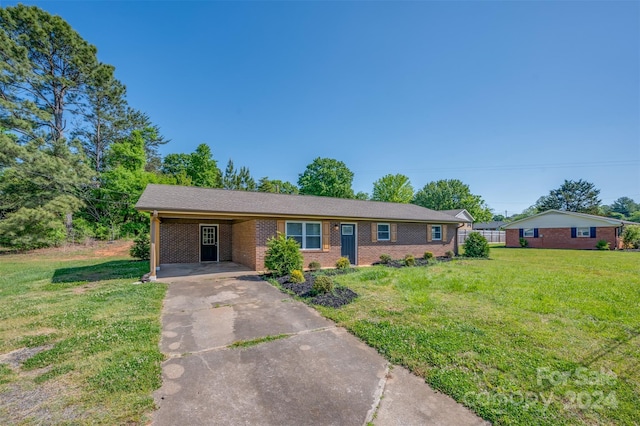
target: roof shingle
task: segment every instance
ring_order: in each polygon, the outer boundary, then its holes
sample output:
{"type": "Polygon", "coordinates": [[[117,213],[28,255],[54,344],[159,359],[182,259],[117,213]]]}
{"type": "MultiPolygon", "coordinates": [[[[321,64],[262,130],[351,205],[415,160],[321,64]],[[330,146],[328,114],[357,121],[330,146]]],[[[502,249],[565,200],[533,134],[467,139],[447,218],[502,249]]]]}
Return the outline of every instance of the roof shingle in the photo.
{"type": "Polygon", "coordinates": [[[459,223],[465,221],[446,213],[432,210],[411,204],[405,204],[333,198],[303,195],[292,195],[180,186],[149,184],[136,205],[136,209],[144,211],[169,211],[173,212],[238,214],[259,216],[266,215],[276,215],[298,217],[315,216],[343,218],[432,222],[459,223]]]}

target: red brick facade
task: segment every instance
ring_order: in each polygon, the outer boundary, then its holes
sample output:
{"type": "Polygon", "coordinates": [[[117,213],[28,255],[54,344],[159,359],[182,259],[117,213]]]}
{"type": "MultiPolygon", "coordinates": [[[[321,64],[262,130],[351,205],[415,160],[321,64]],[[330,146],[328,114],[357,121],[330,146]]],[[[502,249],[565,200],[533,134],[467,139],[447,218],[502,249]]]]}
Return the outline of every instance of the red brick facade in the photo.
{"type": "MultiPolygon", "coordinates": [[[[267,248],[266,244],[268,239],[276,235],[278,219],[259,219],[239,221],[192,220],[163,218],[160,225],[160,264],[173,263],[199,263],[200,231],[200,224],[219,224],[219,261],[230,260],[247,266],[255,270],[264,270],[264,259],[267,248]]],[[[395,223],[397,231],[396,241],[374,241],[372,235],[372,221],[344,222],[357,224],[357,246],[356,253],[358,265],[368,265],[378,261],[381,254],[387,254],[394,258],[401,258],[408,254],[420,257],[428,250],[436,256],[443,256],[448,250],[455,250],[456,224],[442,225],[446,240],[427,242],[427,223],[395,223]]],[[[341,254],[341,243],[340,230],[336,228],[340,221],[329,221],[329,232],[330,245],[324,250],[302,250],[305,268],[311,261],[317,261],[324,267],[333,267],[341,254]]]]}
{"type": "Polygon", "coordinates": [[[228,261],[232,260],[232,254],[231,250],[232,244],[231,225],[229,221],[200,220],[182,219],[170,219],[166,218],[161,220],[160,227],[160,255],[159,264],[176,263],[200,263],[200,225],[218,225],[218,236],[219,244],[218,255],[220,261],[228,261]]]}
{"type": "MultiPolygon", "coordinates": [[[[596,249],[596,243],[600,240],[606,240],[610,245],[611,249],[618,248],[619,240],[616,227],[596,227],[596,238],[584,237],[571,238],[571,228],[539,228],[539,238],[529,237],[525,238],[528,242],[528,247],[535,248],[579,249],[596,249]]],[[[520,247],[519,229],[506,229],[506,247],[520,247]]]]}

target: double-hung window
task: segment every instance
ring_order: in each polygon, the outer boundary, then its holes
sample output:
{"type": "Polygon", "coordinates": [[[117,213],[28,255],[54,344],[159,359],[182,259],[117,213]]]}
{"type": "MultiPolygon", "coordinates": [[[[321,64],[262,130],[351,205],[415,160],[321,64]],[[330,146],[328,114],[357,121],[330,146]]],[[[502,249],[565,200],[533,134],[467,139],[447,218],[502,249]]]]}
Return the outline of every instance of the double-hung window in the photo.
{"type": "Polygon", "coordinates": [[[432,225],[431,230],[432,236],[431,234],[432,240],[442,240],[442,226],[440,225],[432,225]]]}
{"type": "Polygon", "coordinates": [[[380,241],[386,241],[390,240],[390,225],[387,223],[378,223],[377,226],[377,240],[380,241]]]}
{"type": "Polygon", "coordinates": [[[591,234],[590,232],[590,228],[588,227],[578,227],[577,230],[577,237],[584,237],[589,238],[591,234]]]}
{"type": "Polygon", "coordinates": [[[523,232],[523,237],[529,237],[533,238],[535,236],[535,232],[534,228],[525,228],[523,232]]]}
{"type": "Polygon", "coordinates": [[[321,238],[321,222],[287,222],[286,227],[286,234],[287,238],[292,238],[297,241],[303,250],[312,250],[321,249],[322,245],[321,238]]]}

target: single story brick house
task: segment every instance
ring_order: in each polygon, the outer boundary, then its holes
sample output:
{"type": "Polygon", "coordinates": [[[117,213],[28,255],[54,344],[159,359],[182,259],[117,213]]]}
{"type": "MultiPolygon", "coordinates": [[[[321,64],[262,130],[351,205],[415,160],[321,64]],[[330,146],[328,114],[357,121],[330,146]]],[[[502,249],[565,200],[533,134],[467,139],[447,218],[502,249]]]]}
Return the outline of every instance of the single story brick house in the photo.
{"type": "Polygon", "coordinates": [[[617,219],[587,214],[554,210],[549,210],[533,216],[512,222],[504,226],[506,233],[506,247],[520,247],[520,237],[528,241],[528,247],[539,248],[580,249],[595,249],[598,240],[606,240],[610,245],[610,249],[622,248],[621,234],[624,226],[636,223],[617,219]]]}
{"type": "Polygon", "coordinates": [[[245,265],[254,270],[264,270],[264,260],[267,240],[281,233],[300,242],[305,264],[315,260],[325,267],[332,267],[340,256],[348,256],[352,264],[367,265],[378,261],[381,254],[388,254],[394,258],[401,258],[408,254],[421,257],[426,250],[440,257],[450,250],[457,252],[457,228],[467,220],[415,205],[309,196],[278,194],[192,187],[149,184],[136,205],[137,210],[151,213],[151,279],[155,277],[156,268],[163,264],[231,261],[245,265]]]}
{"type": "Polygon", "coordinates": [[[475,220],[473,216],[465,209],[455,209],[453,210],[442,210],[441,212],[445,213],[450,215],[465,220],[461,224],[460,230],[472,230],[472,224],[475,220]]]}

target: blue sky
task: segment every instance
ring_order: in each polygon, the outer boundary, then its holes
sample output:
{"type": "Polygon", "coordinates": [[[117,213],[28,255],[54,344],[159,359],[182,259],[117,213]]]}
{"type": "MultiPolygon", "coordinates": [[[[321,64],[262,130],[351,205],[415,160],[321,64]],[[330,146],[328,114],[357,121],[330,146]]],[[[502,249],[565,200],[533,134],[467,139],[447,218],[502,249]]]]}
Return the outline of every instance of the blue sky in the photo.
{"type": "Polygon", "coordinates": [[[318,156],[340,159],[355,173],[354,190],[371,192],[372,182],[387,173],[405,173],[417,189],[432,180],[458,178],[468,184],[474,193],[481,195],[496,212],[518,213],[567,179],[586,179],[596,184],[606,205],[622,195],[640,201],[640,3],[607,1],[403,2],[380,1],[282,2],[49,2],[28,2],[66,19],[85,39],[98,47],[100,61],[115,65],[117,77],[127,85],[129,104],[148,113],[171,141],[161,153],[192,152],[199,143],[209,143],[222,170],[230,157],[237,166],[248,166],[256,179],[263,176],[295,182],[305,166],[318,156]]]}

